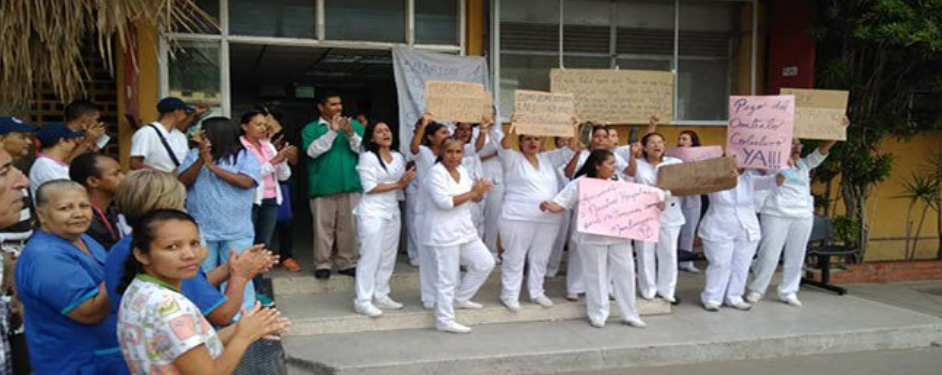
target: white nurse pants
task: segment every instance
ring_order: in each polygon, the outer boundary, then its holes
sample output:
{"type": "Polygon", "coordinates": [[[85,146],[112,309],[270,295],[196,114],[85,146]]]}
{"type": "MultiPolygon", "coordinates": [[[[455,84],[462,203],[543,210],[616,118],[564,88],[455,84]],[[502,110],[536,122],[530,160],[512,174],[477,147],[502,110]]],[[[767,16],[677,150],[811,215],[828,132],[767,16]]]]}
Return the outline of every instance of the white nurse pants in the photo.
{"type": "Polygon", "coordinates": [[[483,236],[480,236],[495,259],[498,259],[498,237],[499,233],[498,226],[501,218],[504,193],[504,186],[501,184],[495,184],[491,190],[486,195],[484,205],[484,231],[483,236]]]}
{"type": "Polygon", "coordinates": [[[783,279],[778,288],[778,297],[783,299],[798,292],[801,279],[801,274],[808,242],[812,232],[814,217],[800,218],[788,218],[762,214],[761,231],[763,235],[759,245],[758,256],[754,265],[754,279],[749,285],[749,290],[764,295],[767,289],[784,249],[783,279]]]}
{"type": "Polygon", "coordinates": [[[400,216],[397,212],[392,218],[383,218],[357,215],[357,231],[359,238],[360,259],[357,265],[355,278],[356,290],[355,303],[359,305],[369,304],[374,299],[381,299],[388,296],[390,291],[389,282],[395,266],[401,226],[400,216]]]}
{"type": "Polygon", "coordinates": [[[568,240],[571,212],[564,212],[566,213],[561,213],[562,219],[554,230],[555,238],[550,257],[548,261],[546,276],[549,277],[553,277],[557,276],[561,263],[564,249],[568,240]]]}
{"type": "Polygon", "coordinates": [[[501,298],[514,301],[519,300],[525,263],[528,267],[527,278],[528,293],[531,299],[544,295],[543,283],[546,272],[546,268],[555,238],[554,234],[558,224],[516,220],[501,220],[500,235],[504,251],[503,256],[501,279],[502,283],[501,298]]]}
{"type": "Polygon", "coordinates": [[[434,257],[434,263],[436,263],[437,273],[435,282],[436,326],[446,326],[454,321],[454,301],[469,301],[486,281],[495,264],[494,259],[482,241],[477,238],[471,242],[453,246],[426,246],[434,257]],[[466,272],[459,282],[460,265],[466,265],[466,272]]]}
{"type": "MultiPolygon", "coordinates": [[[[699,224],[702,212],[702,205],[701,196],[697,195],[685,196],[681,197],[681,205],[683,214],[685,219],[685,223],[681,228],[679,235],[679,239],[678,250],[693,253],[693,248],[698,224],[699,224]]],[[[681,263],[685,265],[692,265],[693,262],[688,261],[681,263]]]]}
{"type": "Polygon", "coordinates": [[[609,245],[579,244],[579,256],[582,260],[584,268],[587,315],[592,322],[604,322],[608,318],[610,310],[609,289],[610,285],[614,287],[615,300],[618,305],[622,319],[631,318],[640,319],[635,309],[635,283],[634,264],[630,240],[625,242],[609,245]]]}
{"type": "Polygon", "coordinates": [[[674,298],[677,281],[677,241],[681,227],[669,227],[661,226],[657,243],[645,241],[636,241],[641,244],[638,254],[638,287],[640,295],[646,299],[653,299],[656,294],[668,299],[674,298]]]}
{"type": "MultiPolygon", "coordinates": [[[[583,257],[579,254],[582,250],[575,239],[576,235],[572,235],[569,240],[567,260],[567,267],[566,284],[567,294],[571,294],[586,293],[586,284],[583,263],[583,257]]],[[[574,227],[570,229],[574,232],[574,227]]],[[[572,220],[573,224],[576,221],[572,220]]]]}
{"type": "Polygon", "coordinates": [[[427,221],[428,215],[424,212],[418,214],[413,224],[417,227],[417,241],[419,265],[419,274],[421,302],[425,305],[434,303],[436,299],[436,286],[435,281],[437,277],[437,264],[435,260],[435,256],[430,246],[425,245],[426,239],[430,235],[427,221]]]}
{"type": "Polygon", "coordinates": [[[742,228],[736,228],[738,233],[733,240],[715,241],[703,240],[704,252],[709,263],[706,272],[706,284],[701,296],[702,303],[723,304],[733,304],[742,302],[742,297],[745,287],[752,258],[755,253],[758,241],[748,241],[747,233],[742,228]]]}

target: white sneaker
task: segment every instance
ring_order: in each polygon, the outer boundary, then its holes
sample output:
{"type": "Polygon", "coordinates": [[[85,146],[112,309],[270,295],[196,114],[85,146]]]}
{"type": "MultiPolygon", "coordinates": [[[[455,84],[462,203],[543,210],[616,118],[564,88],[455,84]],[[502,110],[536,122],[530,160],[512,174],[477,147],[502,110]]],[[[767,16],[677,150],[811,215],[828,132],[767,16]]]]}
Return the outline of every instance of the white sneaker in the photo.
{"type": "Polygon", "coordinates": [[[411,266],[417,268],[419,267],[419,260],[416,258],[412,258],[414,259],[410,259],[410,261],[409,261],[411,266]]]}
{"type": "Polygon", "coordinates": [[[676,304],[677,302],[676,298],[672,297],[659,296],[662,297],[660,298],[667,302],[672,304],[676,304]]]}
{"type": "Polygon", "coordinates": [[[574,302],[579,301],[579,295],[576,293],[569,293],[566,295],[566,299],[574,302]]]}
{"type": "Polygon", "coordinates": [[[753,306],[751,304],[743,301],[738,301],[731,303],[726,304],[731,307],[739,310],[746,311],[750,310],[753,306]]]}
{"type": "Polygon", "coordinates": [[[763,295],[759,293],[754,291],[750,291],[745,297],[745,300],[749,303],[754,304],[762,300],[763,296],[763,295]]]}
{"type": "Polygon", "coordinates": [[[704,302],[706,303],[703,303],[703,308],[706,310],[711,312],[715,312],[719,311],[719,309],[720,305],[715,303],[708,302],[704,302]]]}
{"type": "Polygon", "coordinates": [[[376,318],[382,315],[383,313],[382,311],[372,304],[368,303],[366,304],[355,304],[354,309],[356,313],[367,316],[371,318],[376,318]]]}
{"type": "Polygon", "coordinates": [[[685,263],[687,264],[683,264],[679,265],[678,269],[693,274],[699,274],[701,271],[692,263],[685,263]]]}
{"type": "Polygon", "coordinates": [[[637,328],[644,328],[648,325],[647,324],[637,317],[630,317],[632,318],[627,318],[623,319],[623,323],[637,328]]]}
{"type": "Polygon", "coordinates": [[[382,309],[398,310],[404,308],[403,304],[393,300],[387,296],[382,298],[381,298],[374,301],[374,305],[382,309]]]}
{"type": "Polygon", "coordinates": [[[590,324],[592,327],[599,328],[603,328],[605,325],[605,321],[599,321],[590,319],[590,324]]]}
{"type": "Polygon", "coordinates": [[[531,303],[532,302],[541,306],[544,308],[549,308],[553,307],[554,304],[553,304],[552,300],[544,295],[540,295],[531,299],[531,303]]]}
{"type": "Polygon", "coordinates": [[[510,311],[514,313],[518,312],[519,311],[521,307],[519,302],[515,300],[503,298],[501,298],[501,301],[504,306],[510,311]]]}
{"type": "Polygon", "coordinates": [[[802,304],[795,294],[791,294],[784,298],[780,299],[782,302],[794,307],[802,307],[802,304]]]}
{"type": "Polygon", "coordinates": [[[459,301],[455,300],[454,307],[460,309],[478,310],[482,310],[483,309],[483,305],[479,303],[471,301],[472,300],[463,301],[459,301]]]}
{"type": "Polygon", "coordinates": [[[455,322],[452,322],[446,325],[436,325],[436,330],[443,332],[463,334],[471,332],[473,330],[469,327],[455,322]]]}
{"type": "Polygon", "coordinates": [[[434,310],[435,308],[436,307],[434,302],[423,302],[423,308],[426,310],[434,310]]]}

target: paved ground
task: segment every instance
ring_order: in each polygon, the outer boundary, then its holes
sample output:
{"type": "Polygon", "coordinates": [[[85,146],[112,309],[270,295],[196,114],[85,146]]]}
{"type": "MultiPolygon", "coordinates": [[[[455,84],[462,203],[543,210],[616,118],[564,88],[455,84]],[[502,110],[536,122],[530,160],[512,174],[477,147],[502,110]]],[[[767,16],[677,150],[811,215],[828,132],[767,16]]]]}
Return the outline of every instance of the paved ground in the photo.
{"type": "MultiPolygon", "coordinates": [[[[739,374],[758,375],[791,375],[795,374],[812,375],[939,375],[942,371],[942,348],[934,347],[917,350],[848,353],[753,360],[708,363],[704,364],[640,368],[629,369],[631,375],[733,375],[739,374]]],[[[629,373],[624,370],[570,373],[563,375],[619,375],[629,373]]]]}

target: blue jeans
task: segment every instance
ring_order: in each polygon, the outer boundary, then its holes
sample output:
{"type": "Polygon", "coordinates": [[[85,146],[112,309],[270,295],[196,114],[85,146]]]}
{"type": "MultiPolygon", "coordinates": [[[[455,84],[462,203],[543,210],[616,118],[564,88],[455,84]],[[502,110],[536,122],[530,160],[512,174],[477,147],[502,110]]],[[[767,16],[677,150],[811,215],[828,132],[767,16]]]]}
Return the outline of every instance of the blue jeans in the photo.
{"type": "MultiPolygon", "coordinates": [[[[228,262],[230,255],[230,251],[235,250],[238,254],[253,245],[253,237],[246,237],[246,238],[218,241],[206,241],[208,253],[206,258],[202,264],[204,271],[208,272],[222,264],[228,262]]],[[[246,285],[243,295],[242,307],[247,310],[252,308],[256,302],[256,296],[254,283],[250,280],[246,285]]],[[[224,283],[223,290],[228,286],[224,283]]]]}
{"type": "Polygon", "coordinates": [[[266,248],[270,249],[277,221],[279,207],[276,198],[262,199],[261,205],[253,205],[252,212],[252,220],[255,230],[255,237],[254,242],[257,244],[264,244],[266,248]]]}

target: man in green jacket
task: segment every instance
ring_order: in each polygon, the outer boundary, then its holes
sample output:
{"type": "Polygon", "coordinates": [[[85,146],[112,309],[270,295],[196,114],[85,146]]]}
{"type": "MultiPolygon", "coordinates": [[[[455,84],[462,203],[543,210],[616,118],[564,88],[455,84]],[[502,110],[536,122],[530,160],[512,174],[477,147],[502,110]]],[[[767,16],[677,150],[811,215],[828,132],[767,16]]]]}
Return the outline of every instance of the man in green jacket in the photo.
{"type": "Polygon", "coordinates": [[[314,239],[315,277],[319,279],[326,279],[330,277],[332,266],[336,266],[341,274],[354,277],[358,253],[353,210],[359,200],[362,189],[358,173],[356,169],[363,130],[362,125],[355,120],[341,116],[342,110],[341,97],[336,93],[328,92],[318,98],[317,105],[319,116],[318,120],[306,125],[302,132],[303,146],[307,156],[308,180],[308,192],[313,219],[314,239]],[[331,256],[335,240],[337,251],[336,259],[332,261],[331,256]]]}

